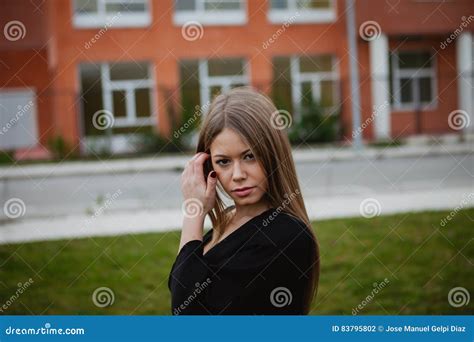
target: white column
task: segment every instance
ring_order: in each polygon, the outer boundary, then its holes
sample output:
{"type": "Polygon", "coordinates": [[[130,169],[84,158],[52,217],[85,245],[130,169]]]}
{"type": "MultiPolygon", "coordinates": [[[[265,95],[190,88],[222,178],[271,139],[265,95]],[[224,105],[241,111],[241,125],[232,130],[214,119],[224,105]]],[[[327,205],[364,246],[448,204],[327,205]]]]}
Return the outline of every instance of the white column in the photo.
{"type": "Polygon", "coordinates": [[[464,32],[456,39],[456,52],[458,80],[458,109],[462,110],[468,113],[470,120],[470,125],[464,128],[465,132],[474,132],[474,103],[473,98],[474,94],[473,69],[474,60],[473,55],[473,34],[470,32],[464,32]]]}
{"type": "Polygon", "coordinates": [[[391,118],[389,78],[389,59],[388,38],[385,34],[381,33],[379,37],[369,42],[370,64],[371,79],[372,111],[374,126],[374,134],[376,140],[387,139],[391,138],[391,118]]]}

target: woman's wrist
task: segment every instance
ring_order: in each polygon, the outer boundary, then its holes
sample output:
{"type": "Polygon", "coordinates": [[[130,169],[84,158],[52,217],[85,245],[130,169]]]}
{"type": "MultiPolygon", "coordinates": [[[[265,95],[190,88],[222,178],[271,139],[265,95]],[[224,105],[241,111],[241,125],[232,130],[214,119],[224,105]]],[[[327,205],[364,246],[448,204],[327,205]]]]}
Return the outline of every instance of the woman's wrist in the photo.
{"type": "Polygon", "coordinates": [[[194,240],[198,240],[203,241],[203,230],[205,218],[205,215],[198,215],[193,217],[185,216],[183,218],[183,223],[181,235],[181,239],[180,243],[179,250],[188,242],[194,240]]]}

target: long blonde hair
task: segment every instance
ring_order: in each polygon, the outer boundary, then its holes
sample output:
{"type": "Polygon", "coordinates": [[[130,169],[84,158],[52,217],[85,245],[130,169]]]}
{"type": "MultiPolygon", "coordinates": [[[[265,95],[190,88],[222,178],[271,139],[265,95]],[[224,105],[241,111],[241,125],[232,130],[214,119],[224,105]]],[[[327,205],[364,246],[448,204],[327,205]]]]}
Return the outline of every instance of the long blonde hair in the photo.
{"type": "MultiPolygon", "coordinates": [[[[202,123],[196,153],[201,152],[210,153],[210,147],[214,139],[224,128],[228,128],[239,134],[250,147],[257,160],[266,173],[268,184],[266,199],[272,208],[282,207],[282,203],[286,204],[283,211],[301,220],[310,228],[311,224],[308,217],[297,178],[290,144],[286,133],[284,129],[291,119],[285,112],[277,110],[272,101],[266,96],[248,87],[237,87],[224,94],[216,96],[211,103],[202,123]]],[[[226,207],[218,192],[214,207],[208,214],[213,225],[213,240],[217,241],[222,234],[225,227],[229,222],[230,218],[226,213],[226,207]]],[[[317,291],[319,279],[319,250],[316,235],[310,230],[315,242],[315,256],[312,273],[310,271],[312,287],[308,292],[306,300],[307,304],[306,314],[317,291]]],[[[221,192],[225,192],[218,182],[218,187],[221,192]]]]}

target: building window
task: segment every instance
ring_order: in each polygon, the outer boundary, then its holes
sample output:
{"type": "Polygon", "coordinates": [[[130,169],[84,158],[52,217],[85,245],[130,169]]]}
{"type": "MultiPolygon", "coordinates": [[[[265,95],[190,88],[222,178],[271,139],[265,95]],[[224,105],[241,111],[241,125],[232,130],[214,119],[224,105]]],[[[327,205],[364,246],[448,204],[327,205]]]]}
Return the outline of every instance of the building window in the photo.
{"type": "Polygon", "coordinates": [[[175,0],[174,24],[180,26],[192,21],[196,21],[203,25],[243,25],[247,23],[246,8],[246,0],[175,0]]]}
{"type": "Polygon", "coordinates": [[[154,83],[150,76],[150,65],[146,63],[132,63],[98,64],[80,64],[81,90],[84,135],[89,136],[105,135],[109,133],[116,134],[151,132],[156,122],[156,116],[153,109],[152,92],[154,83]],[[113,124],[105,130],[93,115],[104,110],[113,115],[113,124]]]}
{"type": "Polygon", "coordinates": [[[301,109],[314,103],[319,104],[327,114],[335,114],[339,109],[340,94],[339,93],[339,80],[337,67],[334,56],[328,55],[320,55],[318,56],[307,56],[277,57],[273,59],[274,72],[273,93],[273,97],[276,105],[281,109],[287,109],[294,112],[297,117],[301,113],[301,109]]]}
{"type": "Polygon", "coordinates": [[[268,15],[268,19],[271,23],[278,24],[287,22],[292,23],[323,23],[334,22],[336,19],[336,6],[334,0],[270,0],[268,15]]]}
{"type": "Polygon", "coordinates": [[[79,28],[95,28],[107,26],[120,27],[145,27],[150,25],[151,20],[149,0],[73,0],[73,19],[74,27],[79,28]]]}
{"type": "Polygon", "coordinates": [[[183,98],[183,105],[190,107],[197,105],[205,106],[209,105],[214,96],[227,91],[235,87],[249,85],[249,73],[247,64],[245,60],[241,58],[227,58],[225,59],[195,60],[181,62],[180,70],[181,80],[181,87],[183,98]]]}
{"type": "Polygon", "coordinates": [[[413,110],[436,106],[435,62],[434,57],[431,52],[411,52],[398,52],[391,55],[392,76],[391,93],[392,104],[395,109],[408,110],[413,110]]]}

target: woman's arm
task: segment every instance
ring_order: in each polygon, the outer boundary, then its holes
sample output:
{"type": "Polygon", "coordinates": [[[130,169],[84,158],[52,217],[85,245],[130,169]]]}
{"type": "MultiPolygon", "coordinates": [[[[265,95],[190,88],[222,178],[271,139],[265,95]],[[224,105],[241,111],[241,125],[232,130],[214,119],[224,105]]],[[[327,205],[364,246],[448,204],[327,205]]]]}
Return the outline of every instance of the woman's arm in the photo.
{"type": "Polygon", "coordinates": [[[184,245],[190,241],[194,240],[198,240],[203,241],[203,235],[204,217],[200,216],[194,217],[190,217],[184,216],[180,242],[178,253],[179,253],[184,245]]]}

